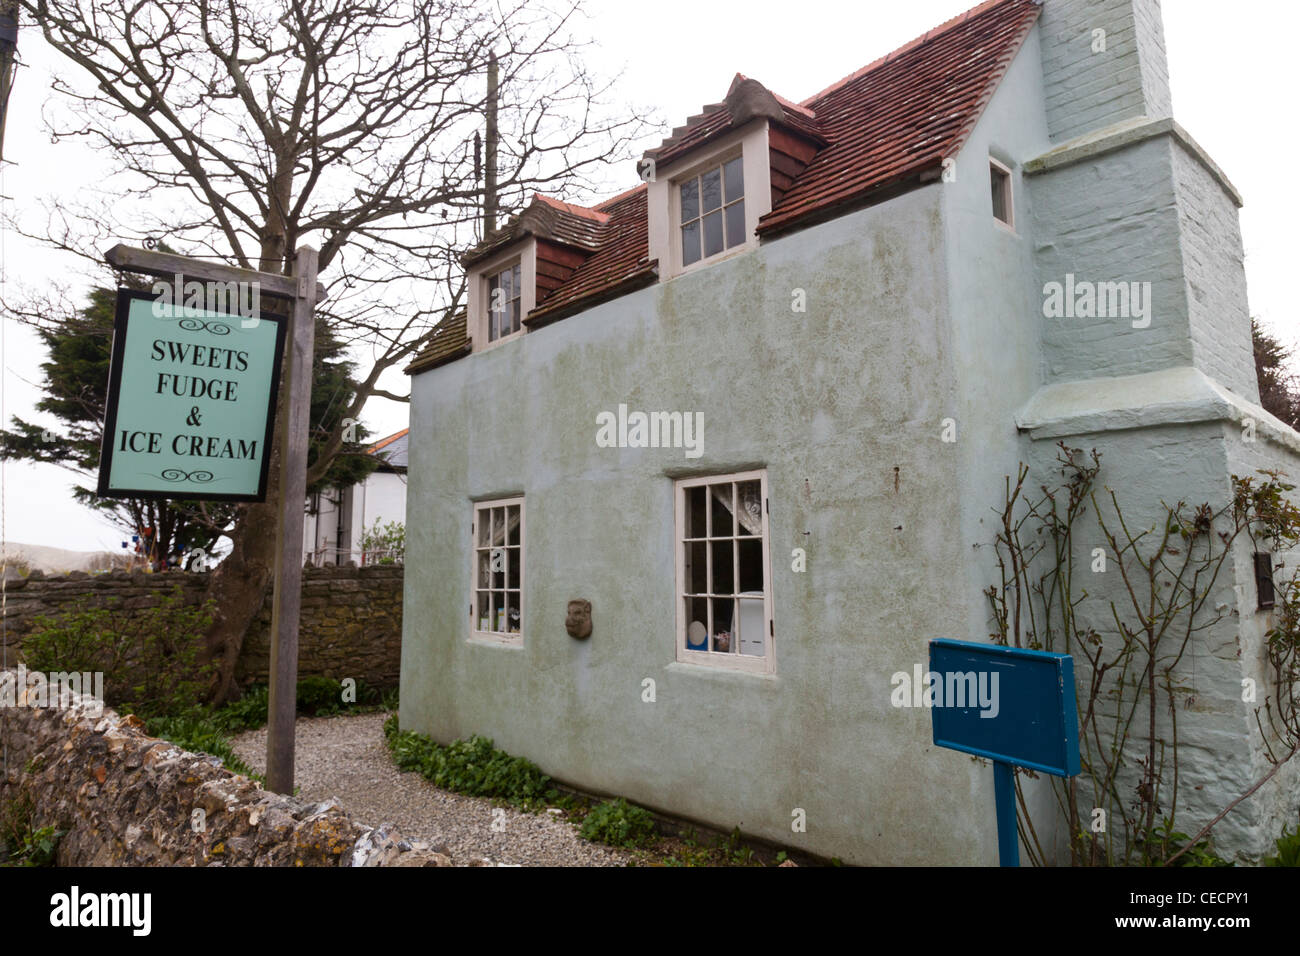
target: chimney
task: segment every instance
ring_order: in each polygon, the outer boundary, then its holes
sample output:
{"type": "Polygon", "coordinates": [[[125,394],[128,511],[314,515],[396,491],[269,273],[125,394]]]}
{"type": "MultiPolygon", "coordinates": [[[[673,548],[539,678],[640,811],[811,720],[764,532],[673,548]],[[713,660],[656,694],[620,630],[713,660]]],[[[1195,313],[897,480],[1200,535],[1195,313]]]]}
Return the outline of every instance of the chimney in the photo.
{"type": "Polygon", "coordinates": [[[1039,23],[1049,133],[1055,144],[1137,117],[1162,118],[1173,115],[1161,13],[1159,0],[1042,0],[1043,10],[1039,23]]]}

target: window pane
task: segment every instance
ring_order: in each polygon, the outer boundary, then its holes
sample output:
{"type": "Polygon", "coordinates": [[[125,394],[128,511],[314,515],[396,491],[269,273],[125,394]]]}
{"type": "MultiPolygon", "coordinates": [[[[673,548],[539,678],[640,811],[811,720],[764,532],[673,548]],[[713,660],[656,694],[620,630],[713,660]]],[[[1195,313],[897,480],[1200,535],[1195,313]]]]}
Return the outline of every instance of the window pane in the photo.
{"type": "Polygon", "coordinates": [[[476,629],[480,631],[490,631],[490,595],[487,591],[478,593],[477,610],[476,629]]]}
{"type": "Polygon", "coordinates": [[[521,564],[520,553],[520,549],[516,547],[506,548],[507,587],[516,590],[520,589],[520,570],[521,564]]]}
{"type": "Polygon", "coordinates": [[[706,543],[701,541],[684,543],[686,564],[684,577],[686,593],[691,594],[702,594],[708,592],[707,577],[706,543]]]}
{"type": "Polygon", "coordinates": [[[694,486],[685,489],[686,512],[684,525],[686,538],[702,538],[707,536],[706,523],[706,498],[707,490],[705,486],[694,486]]]}
{"type": "Polygon", "coordinates": [[[762,527],[762,512],[761,485],[758,480],[737,482],[737,517],[739,521],[739,535],[761,535],[762,527]]]}
{"type": "Polygon", "coordinates": [[[686,223],[697,218],[699,214],[699,189],[698,180],[693,179],[681,185],[681,222],[686,223]]]}
{"type": "Polygon", "coordinates": [[[725,200],[729,203],[744,196],[742,159],[737,157],[724,165],[723,170],[725,185],[725,200]]]}
{"type": "Polygon", "coordinates": [[[502,294],[501,298],[503,302],[509,301],[514,296],[513,274],[513,270],[507,269],[500,274],[500,282],[502,294]]]}
{"type": "Polygon", "coordinates": [[[498,546],[504,544],[505,540],[504,519],[504,508],[500,507],[496,507],[492,509],[492,542],[493,546],[498,546]]]}
{"type": "Polygon", "coordinates": [[[518,297],[509,303],[509,323],[507,328],[503,330],[506,334],[520,331],[521,319],[520,313],[521,303],[518,297]]]}
{"type": "Polygon", "coordinates": [[[478,552],[477,562],[478,566],[476,580],[476,587],[485,589],[489,588],[491,583],[490,574],[490,551],[480,549],[478,552]]]}
{"type": "Polygon", "coordinates": [[[995,218],[1009,225],[1009,213],[1007,199],[1009,183],[1009,177],[1003,172],[995,167],[991,167],[991,178],[993,210],[995,218]]]}
{"type": "Polygon", "coordinates": [[[507,561],[507,552],[505,548],[495,546],[490,553],[490,561],[491,587],[499,589],[505,587],[505,580],[507,561]]]}
{"type": "Polygon", "coordinates": [[[723,222],[721,210],[707,215],[703,220],[704,257],[710,257],[724,250],[723,236],[723,222]]]}
{"type": "Polygon", "coordinates": [[[700,223],[698,220],[682,227],[682,257],[683,265],[690,265],[700,259],[700,223]]]}
{"type": "Polygon", "coordinates": [[[506,606],[505,620],[506,624],[505,629],[508,633],[515,634],[521,633],[521,615],[519,605],[519,596],[517,592],[507,592],[505,596],[506,606]]]}
{"type": "Polygon", "coordinates": [[[711,536],[716,537],[735,535],[732,513],[732,506],[733,484],[728,484],[710,486],[710,492],[712,512],[711,536]]]}
{"type": "Polygon", "coordinates": [[[507,512],[509,521],[508,538],[508,544],[517,547],[520,543],[521,522],[520,517],[520,508],[518,505],[508,506],[507,512]]]}
{"type": "Polygon", "coordinates": [[[522,285],[521,282],[521,268],[518,264],[511,269],[512,284],[511,282],[512,297],[518,298],[521,294],[522,285]]]}
{"type": "Polygon", "coordinates": [[[714,169],[702,175],[700,179],[701,199],[702,210],[706,212],[716,209],[721,205],[721,169],[714,169]]]}
{"type": "Polygon", "coordinates": [[[734,594],[734,542],[730,540],[710,542],[710,546],[713,551],[713,594],[734,594]]]}
{"type": "Polygon", "coordinates": [[[738,549],[740,581],[739,593],[753,592],[762,594],[765,590],[765,573],[763,561],[761,539],[751,538],[738,541],[738,549]]]}
{"type": "Polygon", "coordinates": [[[739,653],[754,656],[762,656],[766,653],[765,640],[765,618],[763,600],[739,600],[737,625],[735,629],[739,653]]]}
{"type": "Polygon", "coordinates": [[[713,630],[712,651],[726,653],[734,653],[736,649],[736,642],[731,634],[732,628],[732,620],[735,603],[733,599],[710,599],[713,605],[713,630]]]}
{"type": "Polygon", "coordinates": [[[490,543],[490,509],[482,509],[477,512],[476,522],[478,529],[478,545],[485,547],[490,543]]]}
{"type": "Polygon", "coordinates": [[[691,598],[687,597],[685,601],[687,627],[686,632],[686,647],[691,650],[706,651],[709,645],[707,629],[708,612],[707,607],[707,598],[691,598]]]}
{"type": "Polygon", "coordinates": [[[742,244],[746,241],[744,205],[743,200],[727,207],[725,211],[726,225],[726,244],[728,248],[742,244]]]}
{"type": "Polygon", "coordinates": [[[499,591],[493,591],[491,604],[492,610],[492,625],[491,630],[502,634],[505,630],[505,617],[504,594],[499,591]]]}

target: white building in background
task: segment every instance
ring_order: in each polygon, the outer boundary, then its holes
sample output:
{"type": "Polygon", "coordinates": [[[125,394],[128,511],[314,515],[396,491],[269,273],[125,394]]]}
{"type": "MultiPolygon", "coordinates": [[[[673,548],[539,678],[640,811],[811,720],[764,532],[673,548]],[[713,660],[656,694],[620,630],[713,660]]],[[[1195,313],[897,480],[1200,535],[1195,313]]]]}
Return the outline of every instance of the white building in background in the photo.
{"type": "Polygon", "coordinates": [[[362,482],[346,488],[327,488],[307,498],[304,528],[304,550],[306,561],[314,566],[339,565],[352,561],[361,566],[391,555],[384,552],[363,550],[363,538],[366,531],[394,522],[405,525],[406,510],[407,458],[408,429],[404,429],[369,446],[365,453],[380,459],[380,466],[362,482]]]}

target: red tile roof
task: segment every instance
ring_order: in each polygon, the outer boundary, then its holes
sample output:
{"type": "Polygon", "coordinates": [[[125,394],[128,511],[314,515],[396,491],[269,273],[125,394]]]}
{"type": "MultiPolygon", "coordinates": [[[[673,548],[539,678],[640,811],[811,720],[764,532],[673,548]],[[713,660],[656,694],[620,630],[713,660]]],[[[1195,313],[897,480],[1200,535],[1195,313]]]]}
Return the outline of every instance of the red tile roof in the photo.
{"type": "MultiPolygon", "coordinates": [[[[757,117],[779,125],[817,146],[817,152],[758,224],[759,237],[770,237],[847,212],[890,190],[921,182],[923,174],[937,175],[945,158],[957,155],[1039,15],[1038,0],[988,0],[797,104],[775,95],[753,79],[737,74],[723,102],[707,106],[646,155],[661,166],[757,117]]],[[[656,280],[657,263],[648,259],[646,192],[644,184],[588,209],[537,194],[528,208],[500,232],[465,255],[463,262],[471,265],[527,234],[549,239],[580,251],[588,257],[524,319],[531,329],[656,280]]],[[[407,370],[421,371],[469,353],[464,314],[440,322],[429,345],[407,370]]]]}
{"type": "Polygon", "coordinates": [[[462,263],[468,266],[487,258],[499,250],[526,236],[537,236],[590,253],[601,248],[605,240],[605,227],[609,218],[605,213],[535,193],[525,210],[491,236],[488,241],[480,243],[462,257],[462,263]]]}
{"type": "Polygon", "coordinates": [[[372,454],[384,448],[409,433],[409,427],[382,439],[367,447],[365,454],[372,454]]]}
{"type": "Polygon", "coordinates": [[[647,188],[643,185],[600,205],[598,209],[607,214],[606,237],[601,249],[585,261],[564,284],[547,296],[525,319],[525,326],[534,327],[548,323],[574,311],[576,306],[588,306],[596,296],[618,294],[654,280],[657,276],[657,262],[648,260],[647,188]]]}
{"type": "Polygon", "coordinates": [[[813,159],[771,212],[760,220],[759,235],[770,235],[805,223],[812,214],[825,214],[928,169],[940,169],[943,160],[958,153],[1042,9],[1034,0],[989,0],[815,95],[801,104],[812,108],[831,145],[813,159]]]}
{"type": "Polygon", "coordinates": [[[826,145],[814,112],[806,107],[789,102],[768,90],[756,80],[737,73],[723,102],[705,106],[701,113],[690,118],[685,126],[679,127],[655,149],[646,151],[645,157],[664,167],[702,145],[733,129],[738,129],[754,119],[763,118],[770,122],[786,126],[819,146],[826,145]]]}

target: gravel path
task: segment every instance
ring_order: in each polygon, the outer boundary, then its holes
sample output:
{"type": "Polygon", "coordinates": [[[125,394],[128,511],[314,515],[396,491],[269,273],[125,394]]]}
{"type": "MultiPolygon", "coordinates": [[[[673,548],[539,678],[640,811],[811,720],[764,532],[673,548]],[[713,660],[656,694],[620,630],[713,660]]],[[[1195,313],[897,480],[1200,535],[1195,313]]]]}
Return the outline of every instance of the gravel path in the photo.
{"type": "MultiPolygon", "coordinates": [[[[494,805],[490,799],[460,795],[436,787],[415,772],[400,772],[392,762],[381,732],[386,713],[297,719],[295,778],[302,798],[315,801],[336,797],[358,822],[373,827],[385,822],[395,823],[404,837],[444,848],[458,866],[483,858],[495,864],[546,866],[623,866],[633,854],[580,839],[574,826],[546,812],[532,814],[494,805]]],[[[261,773],[265,768],[266,728],[238,735],[232,742],[233,749],[249,766],[261,773]]]]}

